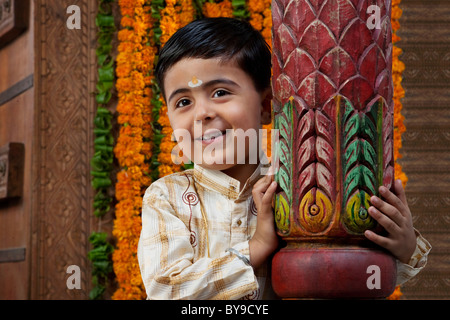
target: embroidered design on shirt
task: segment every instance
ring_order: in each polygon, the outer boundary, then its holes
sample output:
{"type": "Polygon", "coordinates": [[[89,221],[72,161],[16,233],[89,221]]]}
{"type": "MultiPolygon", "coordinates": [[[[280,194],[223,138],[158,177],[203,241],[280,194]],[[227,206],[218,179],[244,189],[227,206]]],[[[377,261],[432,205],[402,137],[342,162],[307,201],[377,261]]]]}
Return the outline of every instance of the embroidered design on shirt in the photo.
{"type": "Polygon", "coordinates": [[[250,204],[250,212],[255,216],[257,216],[257,209],[254,201],[252,197],[250,204]]]}
{"type": "Polygon", "coordinates": [[[199,79],[198,79],[194,76],[193,76],[191,81],[189,83],[188,81],[188,86],[192,88],[198,87],[202,85],[203,81],[199,79]]]}
{"type": "Polygon", "coordinates": [[[190,232],[190,243],[194,248],[197,244],[197,241],[196,232],[191,229],[192,213],[192,211],[191,206],[195,206],[199,201],[198,195],[194,192],[187,192],[189,189],[190,185],[190,181],[188,177],[186,176],[188,180],[188,186],[182,196],[182,201],[189,206],[190,213],[189,224],[188,228],[190,232]]]}
{"type": "Polygon", "coordinates": [[[255,290],[254,290],[249,294],[241,298],[243,299],[240,300],[259,300],[260,291],[261,290],[257,289],[255,290]]]}

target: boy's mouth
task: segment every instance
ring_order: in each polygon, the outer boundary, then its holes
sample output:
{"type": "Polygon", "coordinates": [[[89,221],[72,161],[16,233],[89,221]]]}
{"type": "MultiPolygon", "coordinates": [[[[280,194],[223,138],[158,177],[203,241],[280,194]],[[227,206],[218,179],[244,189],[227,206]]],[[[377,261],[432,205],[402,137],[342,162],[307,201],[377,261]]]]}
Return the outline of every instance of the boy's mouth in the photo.
{"type": "Polygon", "coordinates": [[[221,138],[225,135],[226,135],[226,130],[219,131],[221,130],[217,129],[213,129],[205,131],[201,137],[195,139],[195,140],[199,140],[205,142],[205,143],[212,142],[221,138]]]}

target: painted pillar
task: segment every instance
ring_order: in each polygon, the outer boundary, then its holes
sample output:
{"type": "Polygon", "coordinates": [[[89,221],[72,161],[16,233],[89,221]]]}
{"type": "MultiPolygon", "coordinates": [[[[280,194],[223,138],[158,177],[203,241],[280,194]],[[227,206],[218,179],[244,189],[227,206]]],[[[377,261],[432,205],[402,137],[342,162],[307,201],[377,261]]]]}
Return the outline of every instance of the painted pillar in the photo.
{"type": "Polygon", "coordinates": [[[273,29],[273,127],[280,130],[280,139],[275,151],[279,161],[279,169],[275,176],[279,186],[275,201],[275,216],[278,232],[288,245],[274,256],[272,278],[274,290],[283,298],[386,297],[395,290],[396,268],[395,259],[368,241],[363,234],[366,229],[382,230],[368,214],[370,196],[378,194],[378,188],[382,185],[392,189],[394,178],[393,136],[393,109],[391,0],[272,0],[273,29]]]}

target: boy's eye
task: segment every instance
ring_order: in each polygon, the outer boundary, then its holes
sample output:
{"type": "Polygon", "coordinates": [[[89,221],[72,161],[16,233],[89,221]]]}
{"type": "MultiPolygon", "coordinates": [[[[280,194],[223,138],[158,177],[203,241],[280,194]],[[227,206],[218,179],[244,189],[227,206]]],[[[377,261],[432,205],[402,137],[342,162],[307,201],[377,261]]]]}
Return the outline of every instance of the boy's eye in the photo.
{"type": "Polygon", "coordinates": [[[215,98],[222,97],[229,94],[229,92],[225,90],[221,89],[220,89],[216,91],[215,90],[213,97],[215,98]]]}
{"type": "Polygon", "coordinates": [[[188,106],[191,102],[189,99],[182,99],[178,101],[175,106],[176,108],[188,106]]]}

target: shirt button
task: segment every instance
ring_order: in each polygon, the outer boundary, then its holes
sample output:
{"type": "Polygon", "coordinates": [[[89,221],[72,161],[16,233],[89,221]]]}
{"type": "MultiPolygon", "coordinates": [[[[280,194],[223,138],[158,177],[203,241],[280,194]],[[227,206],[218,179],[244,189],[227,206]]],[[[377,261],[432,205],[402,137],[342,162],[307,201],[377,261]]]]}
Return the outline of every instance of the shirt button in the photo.
{"type": "Polygon", "coordinates": [[[242,223],[242,221],[240,220],[239,221],[238,219],[237,224],[239,227],[242,223]]]}

